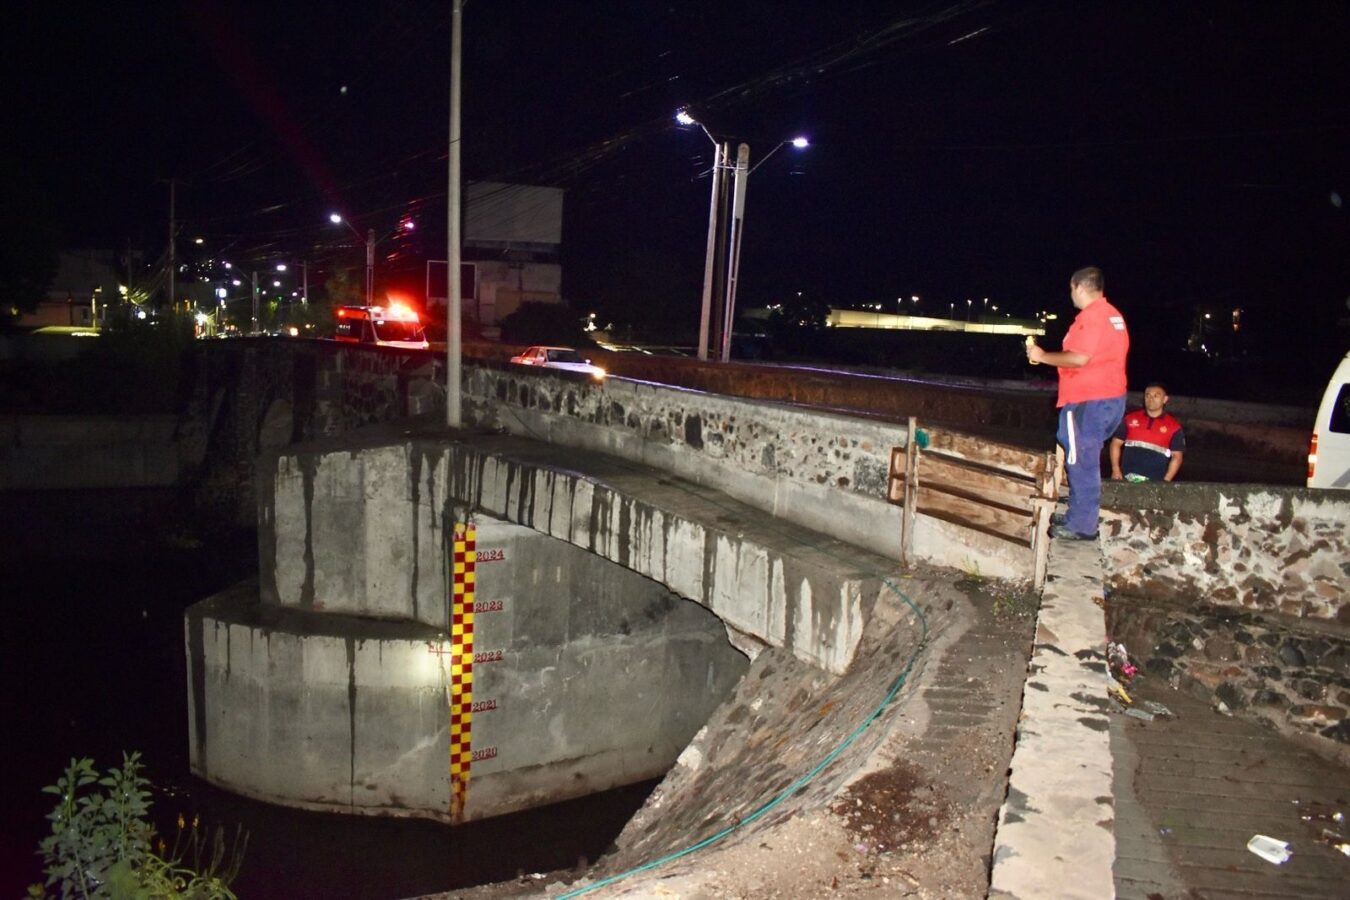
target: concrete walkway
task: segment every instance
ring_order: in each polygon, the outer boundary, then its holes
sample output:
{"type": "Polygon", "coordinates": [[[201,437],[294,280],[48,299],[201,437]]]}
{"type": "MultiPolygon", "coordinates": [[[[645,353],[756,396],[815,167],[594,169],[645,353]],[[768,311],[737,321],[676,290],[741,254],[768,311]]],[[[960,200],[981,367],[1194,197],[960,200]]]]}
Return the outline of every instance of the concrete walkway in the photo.
{"type": "Polygon", "coordinates": [[[1052,548],[1009,783],[996,834],[990,896],[1028,898],[1345,897],[1350,879],[1350,858],[1334,849],[1321,833],[1323,826],[1347,835],[1347,823],[1302,821],[1299,814],[1344,811],[1350,798],[1350,773],[1251,721],[1222,715],[1205,703],[1144,675],[1129,685],[1134,698],[1160,702],[1176,715],[1147,722],[1126,716],[1107,696],[1101,554],[1096,543],[1055,541],[1052,548]],[[1283,865],[1271,865],[1247,850],[1247,841],[1258,833],[1289,842],[1294,856],[1283,865]]]}
{"type": "Polygon", "coordinates": [[[1096,542],[1053,542],[1010,773],[1008,796],[1000,812],[994,850],[989,896],[1016,898],[1110,898],[1115,840],[1113,828],[1109,703],[1107,697],[1101,554],[1096,542]]]}
{"type": "Polygon", "coordinates": [[[1350,835],[1346,823],[1302,820],[1301,815],[1346,810],[1350,794],[1350,771],[1306,752],[1288,740],[1252,721],[1221,715],[1208,704],[1147,678],[1134,681],[1136,699],[1161,701],[1176,717],[1145,722],[1122,716],[1112,718],[1111,741],[1116,768],[1116,833],[1115,890],[1121,898],[1184,897],[1345,897],[1350,891],[1350,859],[1322,840],[1322,827],[1350,835]],[[1247,851],[1247,841],[1258,833],[1289,842],[1292,858],[1276,866],[1247,851]]]}

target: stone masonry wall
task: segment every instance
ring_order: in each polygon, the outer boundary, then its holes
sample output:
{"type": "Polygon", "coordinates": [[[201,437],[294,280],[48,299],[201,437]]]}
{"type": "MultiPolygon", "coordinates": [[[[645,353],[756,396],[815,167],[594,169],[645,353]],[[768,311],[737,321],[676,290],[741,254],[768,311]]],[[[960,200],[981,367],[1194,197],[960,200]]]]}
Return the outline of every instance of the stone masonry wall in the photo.
{"type": "Polygon", "coordinates": [[[1350,542],[1350,493],[1248,485],[1110,483],[1104,487],[1101,533],[1109,600],[1108,633],[1126,646],[1146,675],[1162,678],[1233,713],[1254,716],[1330,755],[1350,760],[1350,542]]]}
{"type": "Polygon", "coordinates": [[[1350,624],[1347,588],[1350,584],[1350,493],[1248,485],[1111,483],[1103,490],[1102,539],[1108,589],[1151,600],[1186,597],[1228,607],[1350,624]]]}
{"type": "Polygon", "coordinates": [[[1165,679],[1172,685],[1234,713],[1258,717],[1285,734],[1338,744],[1329,754],[1350,759],[1350,632],[1322,622],[1319,628],[1276,614],[1264,614],[1201,603],[1190,606],[1144,604],[1130,597],[1114,598],[1108,610],[1108,630],[1114,640],[1121,641],[1142,665],[1145,676],[1165,679]]]}
{"type": "Polygon", "coordinates": [[[335,342],[266,338],[201,342],[195,357],[194,390],[181,424],[180,441],[186,445],[185,456],[198,464],[186,473],[201,509],[239,526],[253,526],[257,513],[253,463],[261,450],[281,448],[295,442],[344,433],[360,427],[430,411],[435,403],[433,385],[434,359],[421,352],[369,347],[354,348],[335,342]]]}
{"type": "MultiPolygon", "coordinates": [[[[596,381],[575,374],[486,365],[465,370],[466,416],[481,426],[490,426],[557,445],[593,450],[636,461],[718,490],[780,518],[894,559],[899,559],[901,508],[885,501],[891,449],[907,443],[906,427],[865,417],[627,380],[596,381]]],[[[995,577],[1030,580],[1034,557],[1027,547],[926,516],[917,517],[913,552],[918,558],[995,577]]]]}

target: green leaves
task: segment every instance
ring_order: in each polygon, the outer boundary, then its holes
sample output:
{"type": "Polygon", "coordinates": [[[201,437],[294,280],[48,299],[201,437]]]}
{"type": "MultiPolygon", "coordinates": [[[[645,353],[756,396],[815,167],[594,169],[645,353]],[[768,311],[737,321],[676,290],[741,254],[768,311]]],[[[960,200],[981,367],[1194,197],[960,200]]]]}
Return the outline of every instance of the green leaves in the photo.
{"type": "Polygon", "coordinates": [[[208,848],[205,870],[201,870],[206,843],[198,833],[198,820],[194,817],[190,833],[185,836],[182,815],[173,853],[166,857],[163,840],[155,852],[155,830],[148,818],[152,803],[152,783],[144,776],[139,753],[124,754],[122,766],[99,775],[91,759],[72,759],[57,783],[42,789],[60,799],[47,817],[53,832],[40,843],[39,852],[44,862],[45,886],[35,884],[28,890],[31,898],[107,898],[111,900],[132,900],[136,898],[200,898],[204,900],[234,900],[227,886],[238,870],[247,841],[236,838],[232,852],[226,854],[223,836],[218,828],[208,848]],[[191,849],[197,870],[181,864],[181,851],[191,849]],[[50,887],[59,887],[59,895],[47,894],[50,887]]]}

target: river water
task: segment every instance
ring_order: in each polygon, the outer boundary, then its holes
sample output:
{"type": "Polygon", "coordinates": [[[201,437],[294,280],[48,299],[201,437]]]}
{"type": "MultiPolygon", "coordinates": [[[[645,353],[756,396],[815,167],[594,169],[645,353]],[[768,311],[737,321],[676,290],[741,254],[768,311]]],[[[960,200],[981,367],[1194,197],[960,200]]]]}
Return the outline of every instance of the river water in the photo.
{"type": "Polygon", "coordinates": [[[203,826],[243,827],[250,839],[234,889],[241,898],[401,898],[572,866],[602,853],[654,786],[648,783],[550,807],[455,828],[423,820],[370,818],[306,812],[250,801],[213,788],[189,774],[182,612],[190,604],[256,573],[256,547],[252,533],[200,537],[170,495],[37,492],[0,495],[0,560],[7,634],[2,649],[5,778],[0,779],[0,895],[14,897],[42,878],[37,846],[50,827],[44,818],[55,800],[40,789],[55,782],[71,757],[92,757],[101,771],[121,762],[123,751],[140,751],[156,789],[153,817],[160,832],[173,837],[177,815],[200,815],[203,826]]]}

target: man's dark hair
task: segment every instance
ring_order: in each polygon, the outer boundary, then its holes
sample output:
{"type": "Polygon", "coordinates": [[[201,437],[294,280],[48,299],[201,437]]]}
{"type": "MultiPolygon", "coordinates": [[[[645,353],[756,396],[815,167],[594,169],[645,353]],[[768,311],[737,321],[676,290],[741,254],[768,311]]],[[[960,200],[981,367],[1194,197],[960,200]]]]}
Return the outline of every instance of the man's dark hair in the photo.
{"type": "Polygon", "coordinates": [[[1168,394],[1168,391],[1165,385],[1159,381],[1152,381],[1145,385],[1144,391],[1147,391],[1148,389],[1156,387],[1162,390],[1164,394],[1168,394]]]}
{"type": "Polygon", "coordinates": [[[1083,285],[1091,291],[1100,293],[1104,291],[1104,276],[1101,270],[1093,265],[1076,270],[1071,277],[1071,286],[1083,285]]]}

